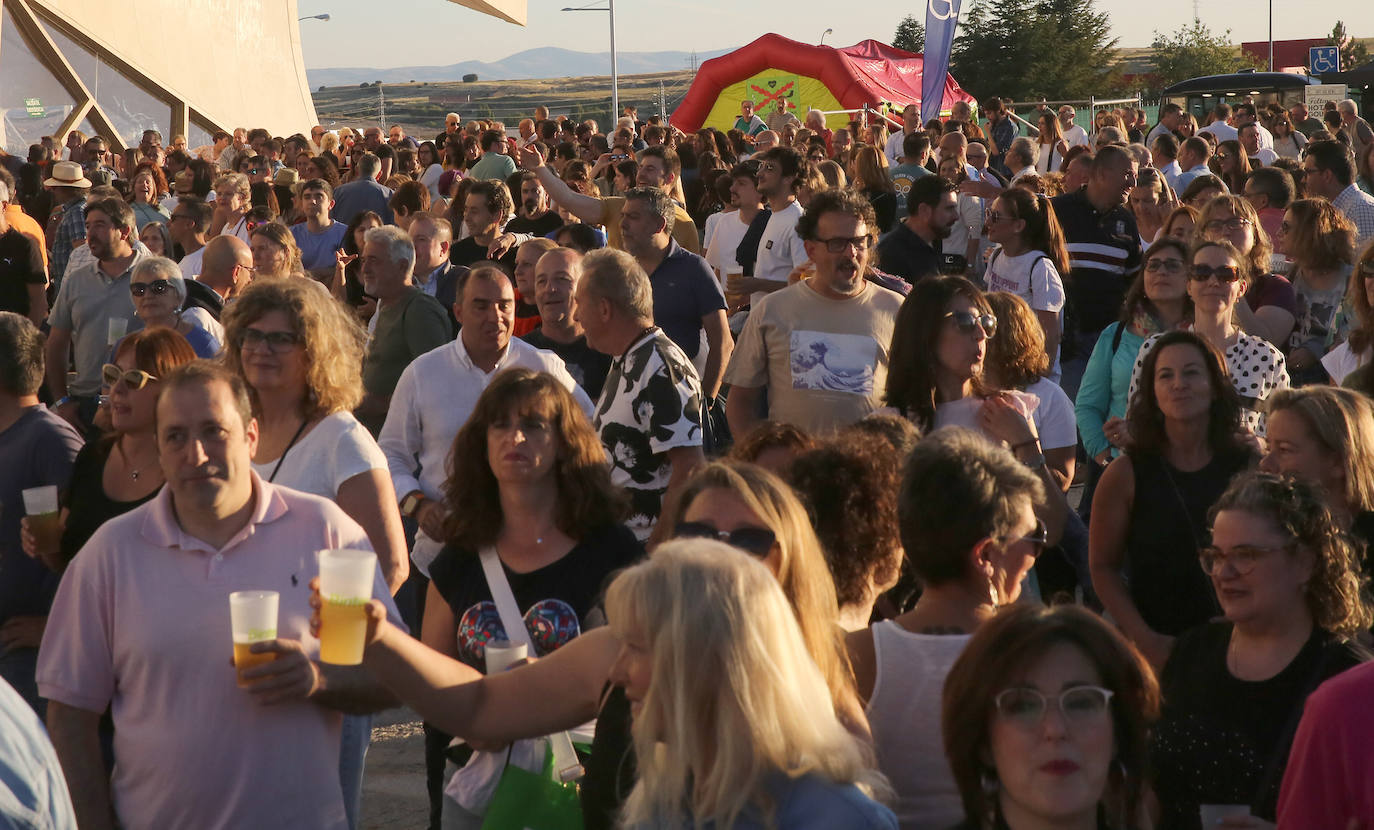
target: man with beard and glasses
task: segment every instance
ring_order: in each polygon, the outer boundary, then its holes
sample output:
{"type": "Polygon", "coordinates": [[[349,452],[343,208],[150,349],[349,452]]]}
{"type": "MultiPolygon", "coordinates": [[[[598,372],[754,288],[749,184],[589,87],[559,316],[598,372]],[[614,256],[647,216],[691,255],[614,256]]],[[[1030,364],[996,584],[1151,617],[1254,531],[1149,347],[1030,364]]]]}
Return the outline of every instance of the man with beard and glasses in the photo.
{"type": "Polygon", "coordinates": [[[725,380],[731,386],[725,410],[733,436],[746,436],[761,417],[760,408],[766,389],[768,419],[794,424],[815,435],[852,424],[881,407],[892,331],[903,296],[864,279],[876,230],[876,219],[871,205],[859,195],[843,190],[828,190],[816,195],[798,226],[810,259],[817,266],[814,275],[766,296],[755,304],[736,346],[725,380]]]}
{"type": "Polygon", "coordinates": [[[535,172],[530,170],[519,171],[506,182],[513,195],[518,195],[516,214],[506,225],[505,231],[511,233],[526,233],[545,238],[562,226],[564,222],[552,205],[547,193],[535,172]]]}
{"type": "Polygon", "coordinates": [[[902,223],[881,238],[877,246],[878,266],[884,272],[902,277],[913,284],[924,278],[940,274],[945,267],[946,257],[940,246],[959,218],[957,186],[942,177],[930,175],[919,178],[911,185],[906,197],[908,215],[902,223]]]}

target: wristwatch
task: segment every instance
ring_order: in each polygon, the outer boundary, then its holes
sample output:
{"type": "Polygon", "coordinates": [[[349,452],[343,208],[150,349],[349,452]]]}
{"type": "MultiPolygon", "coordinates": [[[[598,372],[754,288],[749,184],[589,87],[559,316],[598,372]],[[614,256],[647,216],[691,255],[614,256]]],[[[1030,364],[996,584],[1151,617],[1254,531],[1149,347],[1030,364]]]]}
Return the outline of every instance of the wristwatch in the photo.
{"type": "Polygon", "coordinates": [[[423,494],[418,491],[414,491],[406,496],[400,503],[400,511],[403,516],[407,518],[414,518],[419,508],[426,498],[423,494]]]}
{"type": "Polygon", "coordinates": [[[1033,456],[1029,459],[1021,462],[1031,470],[1038,470],[1046,466],[1047,461],[1042,451],[1033,456]]]}

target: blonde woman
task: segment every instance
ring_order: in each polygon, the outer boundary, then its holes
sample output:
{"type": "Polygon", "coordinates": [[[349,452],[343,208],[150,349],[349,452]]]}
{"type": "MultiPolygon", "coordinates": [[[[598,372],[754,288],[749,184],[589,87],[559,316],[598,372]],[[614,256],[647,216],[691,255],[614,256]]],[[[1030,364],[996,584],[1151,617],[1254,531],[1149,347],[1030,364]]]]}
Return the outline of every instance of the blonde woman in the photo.
{"type": "MultiPolygon", "coordinates": [[[[597,732],[581,793],[586,830],[616,828],[621,801],[632,787],[634,765],[629,738],[630,704],[619,690],[606,694],[607,680],[623,644],[608,626],[587,632],[532,665],[485,677],[469,666],[438,653],[396,629],[369,606],[369,632],[364,664],[378,679],[437,728],[470,741],[500,744],[565,730],[597,717],[597,732]]],[[[807,651],[825,682],[832,710],[850,732],[867,741],[869,728],[844,656],[837,599],[825,559],[804,507],[790,488],[776,476],[753,464],[729,460],[710,463],[692,475],[679,501],[677,518],[665,516],[677,536],[723,537],[743,553],[760,559],[789,601],[807,651]]]]}
{"type": "Polygon", "coordinates": [[[255,274],[255,279],[263,279],[297,277],[305,277],[301,259],[301,252],[293,236],[285,225],[277,222],[269,222],[255,226],[250,232],[249,246],[253,256],[255,274]]]}
{"type": "Polygon", "coordinates": [[[246,243],[250,242],[247,214],[252,207],[251,200],[251,185],[248,177],[240,173],[228,173],[215,180],[213,188],[215,194],[214,209],[211,227],[219,229],[212,235],[235,235],[246,243]]]}
{"type": "Polygon", "coordinates": [[[811,657],[786,597],[765,565],[716,540],[679,540],[662,545],[649,560],[626,571],[612,584],[607,597],[607,619],[622,645],[611,675],[630,701],[639,777],[620,818],[625,828],[697,827],[766,828],[896,828],[895,816],[871,797],[889,795],[885,778],[871,767],[869,749],[843,726],[833,710],[826,682],[811,657]]]}

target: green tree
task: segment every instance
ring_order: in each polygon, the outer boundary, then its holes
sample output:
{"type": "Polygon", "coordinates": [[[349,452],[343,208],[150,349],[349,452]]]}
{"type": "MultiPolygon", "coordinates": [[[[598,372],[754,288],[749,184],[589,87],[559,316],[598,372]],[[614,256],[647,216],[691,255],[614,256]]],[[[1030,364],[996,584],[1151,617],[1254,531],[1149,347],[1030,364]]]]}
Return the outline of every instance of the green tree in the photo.
{"type": "Polygon", "coordinates": [[[1349,71],[1370,61],[1368,51],[1363,42],[1355,40],[1348,32],[1343,21],[1338,20],[1330,35],[1326,39],[1327,44],[1338,46],[1340,50],[1339,67],[1341,71],[1349,71]]]}
{"type": "Polygon", "coordinates": [[[1046,98],[1080,98],[1112,91],[1118,77],[1115,54],[1116,39],[1111,38],[1107,14],[1097,11],[1093,0],[1039,0],[1029,5],[1022,0],[973,0],[955,38],[951,58],[951,71],[962,87],[979,99],[994,95],[1025,101],[1046,98]]]}
{"type": "Polygon", "coordinates": [[[925,32],[923,22],[913,15],[907,15],[899,23],[894,33],[891,45],[899,49],[915,53],[923,53],[925,49],[925,32]]]}
{"type": "Polygon", "coordinates": [[[1147,97],[1155,97],[1162,88],[1190,78],[1211,75],[1232,73],[1244,68],[1260,68],[1260,61],[1246,55],[1232,44],[1230,29],[1216,35],[1197,18],[1167,35],[1156,31],[1151,45],[1154,65],[1153,82],[1147,92],[1147,97]]]}

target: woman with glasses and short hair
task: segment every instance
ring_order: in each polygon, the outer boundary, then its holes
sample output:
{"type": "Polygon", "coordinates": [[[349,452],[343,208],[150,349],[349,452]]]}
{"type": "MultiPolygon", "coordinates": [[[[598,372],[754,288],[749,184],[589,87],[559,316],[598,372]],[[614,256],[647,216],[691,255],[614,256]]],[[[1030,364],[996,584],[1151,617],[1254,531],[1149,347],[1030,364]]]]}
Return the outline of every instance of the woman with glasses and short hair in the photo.
{"type": "MultiPolygon", "coordinates": [[[[1215,348],[1223,353],[1226,367],[1243,409],[1242,427],[1262,438],[1265,433],[1264,402],[1272,392],[1290,386],[1284,354],[1270,342],[1246,332],[1237,325],[1240,307],[1248,286],[1246,264],[1243,255],[1227,240],[1200,242],[1193,247],[1190,258],[1188,293],[1193,302],[1193,319],[1183,327],[1203,337],[1215,348]]],[[[1139,383],[1142,363],[1160,336],[1156,334],[1142,344],[1131,385],[1132,396],[1139,383]]]]}
{"type": "Polygon", "coordinates": [[[22,540],[25,552],[40,559],[60,574],[104,521],[129,511],[155,497],[165,480],[158,459],[155,430],[155,407],[161,380],[178,367],[197,359],[194,351],[183,336],[167,327],[148,327],[124,337],[116,347],[112,362],[104,366],[102,406],[111,428],[106,437],[86,443],[74,461],[69,487],[62,500],[60,545],[51,549],[40,548],[40,541],[28,532],[26,518],[22,540]]]}
{"type": "Polygon", "coordinates": [[[1151,757],[1156,774],[1154,788],[1163,812],[1158,827],[1198,828],[1208,805],[1246,805],[1252,821],[1228,826],[1273,827],[1280,784],[1305,700],[1324,680],[1369,659],[1369,652],[1354,640],[1374,619],[1358,568],[1358,552],[1340,528],[1318,488],[1301,480],[1253,471],[1235,479],[1212,510],[1211,544],[1200,553],[1200,571],[1211,579],[1224,620],[1208,622],[1180,637],[1160,677],[1165,706],[1154,734],[1151,757]]]}
{"type": "Polygon", "coordinates": [[[1193,331],[1174,331],[1153,338],[1138,368],[1138,388],[1131,393],[1124,453],[1109,464],[1099,481],[1093,499],[1089,531],[1089,562],[1094,590],[1112,619],[1157,668],[1164,666],[1175,637],[1215,616],[1218,607],[1210,585],[1196,567],[1196,555],[1207,543],[1207,510],[1225,489],[1231,478],[1254,463],[1254,451],[1241,439],[1241,405],[1220,353],[1210,341],[1193,331]]]}
{"type": "Polygon", "coordinates": [[[1145,807],[1150,727],[1160,712],[1160,690],[1154,674],[1136,649],[1100,618],[1074,605],[1049,609],[1020,605],[1006,609],[980,627],[951,669],[944,688],[942,714],[944,746],[962,800],[964,819],[958,830],[1041,830],[1045,827],[1084,830],[1137,830],[1151,826],[1145,807]]]}
{"type": "Polygon", "coordinates": [[[187,293],[186,282],[178,264],[166,257],[154,256],[139,260],[132,269],[129,285],[135,312],[146,328],[167,327],[181,334],[191,345],[197,357],[210,358],[219,353],[221,345],[211,334],[182,315],[187,293]]]}
{"type": "Polygon", "coordinates": [[[879,765],[896,791],[895,809],[901,828],[950,827],[962,818],[958,789],[942,752],[940,702],[945,676],[974,633],[1003,606],[1017,603],[1024,580],[1045,544],[1044,525],[1034,514],[1034,504],[1044,500],[1044,483],[1006,451],[968,430],[952,427],[935,431],[917,444],[910,454],[896,499],[901,540],[907,560],[924,590],[912,611],[848,635],[847,643],[860,698],[865,699],[879,765]]]}

